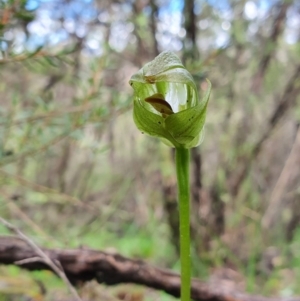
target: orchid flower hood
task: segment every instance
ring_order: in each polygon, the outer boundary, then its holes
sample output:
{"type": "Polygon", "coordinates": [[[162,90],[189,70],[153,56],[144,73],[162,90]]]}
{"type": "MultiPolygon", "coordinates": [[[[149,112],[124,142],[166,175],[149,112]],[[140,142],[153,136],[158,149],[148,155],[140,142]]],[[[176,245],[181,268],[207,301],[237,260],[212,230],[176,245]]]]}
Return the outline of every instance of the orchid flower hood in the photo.
{"type": "Polygon", "coordinates": [[[134,106],[133,113],[134,121],[138,129],[144,133],[152,136],[159,137],[162,141],[171,146],[176,147],[190,148],[198,146],[202,140],[207,106],[209,99],[211,88],[210,82],[208,81],[209,86],[202,100],[200,102],[196,85],[191,75],[185,68],[178,57],[172,52],[165,51],[160,54],[152,61],[148,63],[130,78],[130,84],[134,90],[134,106]]]}

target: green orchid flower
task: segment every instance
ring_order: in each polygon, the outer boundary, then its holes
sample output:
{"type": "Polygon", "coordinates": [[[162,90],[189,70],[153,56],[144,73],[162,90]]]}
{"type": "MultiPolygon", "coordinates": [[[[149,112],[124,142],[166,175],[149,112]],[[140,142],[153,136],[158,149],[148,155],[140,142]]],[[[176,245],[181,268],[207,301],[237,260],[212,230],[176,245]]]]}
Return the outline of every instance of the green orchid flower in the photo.
{"type": "Polygon", "coordinates": [[[148,63],[134,75],[131,78],[129,83],[134,88],[134,110],[133,114],[135,123],[137,127],[140,131],[149,135],[159,137],[162,141],[171,146],[178,148],[190,148],[198,146],[201,142],[203,137],[203,130],[206,114],[206,110],[209,99],[211,88],[210,82],[208,81],[209,86],[201,102],[198,96],[196,85],[191,75],[185,68],[178,57],[172,52],[164,51],[152,61],[148,63]]]}

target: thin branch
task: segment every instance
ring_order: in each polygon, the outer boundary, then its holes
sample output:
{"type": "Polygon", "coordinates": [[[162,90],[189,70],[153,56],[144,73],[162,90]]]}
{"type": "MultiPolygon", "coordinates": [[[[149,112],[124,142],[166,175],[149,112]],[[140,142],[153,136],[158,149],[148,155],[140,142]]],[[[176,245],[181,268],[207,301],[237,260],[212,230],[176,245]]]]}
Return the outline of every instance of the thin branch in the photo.
{"type": "MultiPolygon", "coordinates": [[[[77,301],[82,301],[80,297],[75,289],[70,282],[60,264],[59,265],[55,264],[53,260],[48,256],[46,255],[44,251],[37,246],[34,242],[16,227],[1,217],[0,218],[0,222],[10,231],[16,234],[25,242],[26,242],[29,247],[40,257],[40,260],[50,267],[64,282],[73,296],[77,301]]],[[[35,262],[36,260],[36,256],[30,258],[35,258],[35,262]]]]}
{"type": "Polygon", "coordinates": [[[1,59],[0,60],[0,65],[3,64],[10,63],[14,63],[24,61],[30,59],[34,59],[46,57],[55,57],[55,55],[48,54],[44,51],[39,51],[33,54],[22,54],[17,56],[13,56],[9,58],[1,59]]]}
{"type": "Polygon", "coordinates": [[[266,51],[258,64],[259,68],[253,79],[252,86],[252,91],[257,93],[260,91],[263,79],[273,56],[276,50],[276,47],[280,36],[283,31],[287,12],[288,9],[293,2],[289,0],[284,3],[280,4],[278,11],[278,13],[274,19],[270,36],[265,40],[265,43],[268,43],[268,47],[269,51],[266,51]]]}
{"type": "Polygon", "coordinates": [[[242,182],[244,181],[247,176],[251,166],[251,163],[257,158],[261,151],[264,143],[271,135],[281,119],[287,114],[288,110],[296,104],[297,98],[300,93],[299,79],[300,75],[300,65],[298,65],[293,75],[287,84],[285,88],[284,92],[273,113],[269,118],[267,128],[262,134],[252,149],[250,155],[248,159],[243,161],[240,167],[236,173],[228,180],[233,195],[236,196],[237,195],[242,182]]]}
{"type": "Polygon", "coordinates": [[[11,179],[16,182],[23,187],[27,187],[33,190],[34,191],[40,192],[46,195],[53,195],[64,200],[65,201],[74,205],[79,206],[87,207],[81,200],[68,194],[62,193],[52,188],[29,181],[26,179],[16,174],[11,174],[0,168],[0,176],[3,175],[6,179],[11,179]]]}
{"type": "Polygon", "coordinates": [[[34,231],[44,238],[45,240],[54,242],[56,240],[43,231],[41,227],[37,224],[25,213],[20,209],[16,202],[13,201],[13,196],[8,196],[3,190],[5,189],[0,189],[0,194],[7,206],[10,211],[11,211],[34,231]]]}
{"type": "Polygon", "coordinates": [[[300,151],[300,128],[299,128],[292,148],[288,157],[280,174],[276,184],[272,192],[268,206],[268,207],[262,219],[262,225],[264,229],[269,229],[273,227],[276,219],[277,220],[279,213],[282,209],[283,205],[283,197],[287,187],[290,179],[292,175],[293,167],[298,165],[297,163],[300,151]]]}
{"type": "Polygon", "coordinates": [[[16,126],[20,125],[24,123],[28,123],[38,121],[40,120],[54,118],[68,114],[79,113],[88,111],[99,108],[99,105],[95,105],[94,103],[90,103],[82,105],[71,107],[60,111],[56,110],[47,113],[43,113],[33,116],[22,118],[20,118],[11,122],[3,121],[5,122],[0,122],[0,126],[7,126],[8,123],[9,125],[10,126],[16,126]]]}
{"type": "MultiPolygon", "coordinates": [[[[100,283],[104,283],[108,285],[114,285],[124,283],[133,283],[143,285],[155,289],[164,291],[176,297],[180,297],[180,275],[166,269],[157,268],[146,263],[140,260],[129,259],[118,254],[86,249],[79,249],[57,250],[42,248],[43,252],[54,262],[59,262],[63,268],[66,274],[73,283],[81,283],[95,279],[100,283]]],[[[295,296],[290,298],[278,297],[269,298],[255,295],[250,295],[236,291],[215,281],[208,283],[203,282],[197,279],[193,279],[191,291],[192,299],[196,301],[300,301],[300,297],[295,296]]],[[[0,237],[0,263],[5,264],[16,264],[17,261],[36,257],[35,251],[30,247],[20,238],[4,236],[0,237]]],[[[30,270],[52,269],[50,267],[34,259],[26,263],[23,263],[21,267],[30,270]]]]}

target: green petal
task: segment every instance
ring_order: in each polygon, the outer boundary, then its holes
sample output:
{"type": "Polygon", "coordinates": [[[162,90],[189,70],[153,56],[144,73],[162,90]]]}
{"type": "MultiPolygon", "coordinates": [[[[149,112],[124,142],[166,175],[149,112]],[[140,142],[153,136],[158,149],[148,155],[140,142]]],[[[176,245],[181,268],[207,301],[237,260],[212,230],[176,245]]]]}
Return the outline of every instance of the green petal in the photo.
{"type": "Polygon", "coordinates": [[[206,114],[206,110],[210,94],[211,89],[211,85],[208,80],[209,86],[203,99],[198,105],[169,116],[165,120],[165,126],[168,131],[174,138],[177,142],[187,148],[191,147],[197,142],[198,144],[199,136],[204,126],[206,114]]]}
{"type": "Polygon", "coordinates": [[[141,69],[137,73],[132,76],[130,80],[130,85],[134,88],[135,92],[141,99],[147,97],[155,93],[160,93],[164,95],[168,92],[170,88],[167,83],[179,83],[188,85],[194,91],[193,95],[190,100],[192,106],[197,104],[198,100],[197,89],[193,78],[189,72],[185,69],[180,60],[175,54],[171,52],[165,51],[159,55],[152,61],[148,63],[141,69]]]}
{"type": "Polygon", "coordinates": [[[146,76],[150,76],[157,75],[168,70],[176,68],[181,68],[185,69],[180,60],[173,52],[165,51],[160,54],[152,61],[146,64],[143,69],[145,77],[146,76]]]}
{"type": "Polygon", "coordinates": [[[134,100],[134,104],[133,115],[134,121],[137,127],[140,131],[149,135],[158,137],[166,139],[170,141],[175,147],[179,145],[178,144],[164,127],[165,119],[159,115],[155,114],[148,110],[143,106],[142,106],[140,102],[136,97],[134,100]]]}
{"type": "Polygon", "coordinates": [[[196,147],[202,143],[204,139],[204,126],[203,128],[198,136],[196,137],[190,142],[184,145],[186,149],[187,148],[191,148],[196,147]]]}

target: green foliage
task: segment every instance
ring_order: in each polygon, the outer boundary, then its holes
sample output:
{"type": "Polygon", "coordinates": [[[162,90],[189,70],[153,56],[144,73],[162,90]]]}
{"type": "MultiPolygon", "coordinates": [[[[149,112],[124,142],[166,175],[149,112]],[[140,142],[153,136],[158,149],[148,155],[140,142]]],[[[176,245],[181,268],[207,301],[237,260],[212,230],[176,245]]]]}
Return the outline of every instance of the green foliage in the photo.
{"type": "MultiPolygon", "coordinates": [[[[191,74],[195,78],[189,89],[191,99],[195,98],[194,87],[198,88],[201,97],[209,91],[205,78],[209,77],[214,87],[205,127],[207,138],[201,146],[200,157],[195,156],[191,169],[194,180],[193,195],[200,191],[192,209],[194,276],[209,279],[214,272],[226,266],[242,276],[242,288],[257,294],[291,296],[299,294],[300,269],[299,248],[299,164],[295,160],[284,176],[288,180],[281,192],[279,204],[271,206],[273,222],[265,229],[261,223],[272,200],[273,190],[281,186],[280,176],[294,146],[300,118],[299,93],[299,40],[294,33],[298,30],[293,21],[297,7],[296,1],[289,5],[285,20],[281,2],[265,10],[259,8],[261,1],[230,1],[229,17],[217,2],[201,1],[201,9],[195,6],[196,46],[191,45],[190,30],[177,23],[168,6],[169,1],[158,2],[158,12],[147,3],[139,5],[137,1],[101,2],[86,1],[82,10],[78,11],[81,1],[38,1],[38,8],[31,8],[34,1],[0,1],[0,213],[42,246],[63,248],[83,246],[100,249],[112,249],[125,255],[145,259],[150,263],[180,271],[176,248],[172,243],[173,232],[168,219],[168,205],[173,205],[174,183],[173,153],[155,139],[146,138],[138,132],[132,122],[132,92],[128,83],[129,77],[160,51],[168,48],[184,58],[187,74],[180,61],[174,64],[175,68],[164,70],[140,70],[146,73],[148,83],[144,98],[150,97],[150,103],[135,100],[134,110],[139,110],[137,123],[143,124],[144,116],[157,125],[154,132],[139,128],[146,133],[167,137],[175,143],[187,143],[196,134],[186,135],[185,124],[168,133],[158,123],[170,123],[180,112],[168,111],[163,117],[160,111],[167,106],[162,100],[168,100],[164,93],[177,87],[164,81],[173,73],[185,77],[180,83],[186,86],[191,74]],[[249,3],[256,6],[258,13],[256,17],[247,17],[249,3]],[[196,48],[198,56],[185,57],[185,51],[196,48]],[[277,108],[281,115],[275,123],[270,120],[277,108]],[[153,106],[153,95],[161,100],[158,110],[153,106]],[[215,230],[223,217],[225,227],[219,232],[215,230]],[[269,248],[277,250],[271,260],[268,253],[269,248]],[[71,18],[75,23],[76,30],[68,26],[71,18]],[[195,171],[200,162],[201,170],[195,171]],[[199,176],[201,186],[196,185],[199,176]]],[[[60,280],[48,272],[29,273],[12,267],[1,267],[0,276],[5,275],[18,286],[26,278],[42,280],[48,291],[47,300],[63,299],[67,292],[60,280]]],[[[43,297],[26,292],[22,295],[0,295],[4,301],[43,297]]],[[[146,291],[144,300],[174,300],[165,294],[146,291]]],[[[141,73],[136,73],[140,76],[135,84],[136,88],[145,84],[141,73]]],[[[200,130],[205,113],[199,109],[199,126],[200,130]]],[[[0,235],[7,235],[8,231],[0,225],[0,235]]]]}

